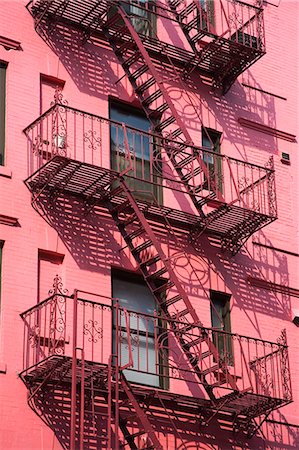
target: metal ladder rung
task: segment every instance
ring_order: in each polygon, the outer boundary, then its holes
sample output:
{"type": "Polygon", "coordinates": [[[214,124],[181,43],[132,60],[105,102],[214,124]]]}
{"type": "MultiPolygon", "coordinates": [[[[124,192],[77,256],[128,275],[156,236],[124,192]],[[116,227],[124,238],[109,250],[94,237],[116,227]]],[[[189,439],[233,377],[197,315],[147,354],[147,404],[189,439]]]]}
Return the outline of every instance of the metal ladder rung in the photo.
{"type": "Polygon", "coordinates": [[[165,306],[167,307],[181,300],[182,300],[182,298],[180,294],[179,294],[175,295],[175,296],[160,303],[160,306],[165,306]]]}
{"type": "Polygon", "coordinates": [[[126,70],[130,68],[132,64],[134,64],[140,58],[141,54],[139,51],[137,51],[132,54],[134,55],[132,55],[122,63],[123,68],[126,70]]]}
{"type": "Polygon", "coordinates": [[[141,76],[145,73],[147,72],[148,68],[147,64],[145,64],[143,65],[137,69],[130,75],[129,74],[129,78],[135,81],[141,76]]]}
{"type": "Polygon", "coordinates": [[[158,278],[167,272],[167,268],[165,267],[164,267],[159,270],[151,274],[147,275],[146,274],[146,278],[150,280],[151,279],[156,279],[158,278]]]}
{"type": "Polygon", "coordinates": [[[199,167],[197,167],[192,171],[182,176],[182,181],[189,181],[194,177],[198,175],[202,172],[202,169],[200,165],[199,167]]]}
{"type": "Polygon", "coordinates": [[[219,370],[220,368],[219,364],[215,364],[217,365],[211,366],[211,367],[206,369],[202,371],[202,375],[207,375],[211,373],[213,373],[219,370]]]}
{"type": "Polygon", "coordinates": [[[174,282],[169,280],[170,281],[168,281],[162,285],[153,290],[154,293],[157,294],[162,293],[170,289],[174,286],[174,282]]]}
{"type": "Polygon", "coordinates": [[[157,255],[150,257],[146,260],[142,261],[140,264],[141,268],[143,266],[149,266],[158,262],[162,259],[161,258],[157,253],[157,255]]]}
{"type": "Polygon", "coordinates": [[[142,102],[146,108],[147,107],[156,100],[163,95],[160,89],[158,89],[153,93],[142,101],[142,102]]]}
{"type": "Polygon", "coordinates": [[[170,116],[159,124],[156,128],[157,131],[159,132],[166,128],[170,125],[176,121],[174,120],[176,120],[174,116],[170,116]]]}
{"type": "Polygon", "coordinates": [[[148,248],[152,246],[153,244],[151,240],[148,240],[144,242],[138,246],[133,249],[132,252],[134,254],[139,253],[148,248]]]}
{"type": "Polygon", "coordinates": [[[152,86],[156,83],[156,81],[154,77],[151,77],[145,82],[139,86],[135,89],[136,93],[142,94],[143,93],[152,86]]]}

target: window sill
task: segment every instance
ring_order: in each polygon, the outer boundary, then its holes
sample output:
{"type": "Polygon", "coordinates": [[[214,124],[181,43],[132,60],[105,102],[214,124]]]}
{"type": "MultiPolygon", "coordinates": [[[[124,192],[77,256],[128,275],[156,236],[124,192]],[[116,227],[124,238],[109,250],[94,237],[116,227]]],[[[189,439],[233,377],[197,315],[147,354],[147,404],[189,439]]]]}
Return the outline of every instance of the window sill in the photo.
{"type": "Polygon", "coordinates": [[[7,364],[1,361],[0,362],[0,374],[6,374],[7,370],[7,364]]]}
{"type": "Polygon", "coordinates": [[[6,166],[0,166],[0,176],[2,176],[8,178],[12,178],[12,172],[10,168],[6,166]]]}

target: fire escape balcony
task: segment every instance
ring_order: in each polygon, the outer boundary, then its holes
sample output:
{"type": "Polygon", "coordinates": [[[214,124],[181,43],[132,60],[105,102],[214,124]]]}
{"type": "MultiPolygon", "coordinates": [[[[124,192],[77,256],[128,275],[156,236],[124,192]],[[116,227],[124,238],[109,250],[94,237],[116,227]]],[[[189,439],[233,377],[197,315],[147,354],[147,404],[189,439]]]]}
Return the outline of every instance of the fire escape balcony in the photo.
{"type": "Polygon", "coordinates": [[[220,0],[216,2],[206,2],[202,3],[197,0],[186,2],[182,0],[168,0],[164,2],[129,0],[116,1],[100,0],[54,0],[50,2],[46,0],[32,0],[28,3],[27,8],[34,19],[37,32],[46,40],[50,42],[55,34],[54,30],[55,26],[74,26],[80,29],[87,40],[91,35],[106,41],[104,29],[109,29],[109,33],[123,43],[124,47],[131,45],[131,36],[124,30],[118,34],[119,28],[119,22],[113,18],[118,6],[122,7],[125,11],[151,57],[158,62],[162,60],[168,65],[171,58],[172,63],[183,71],[184,76],[194,71],[203,77],[213,82],[214,86],[219,87],[226,93],[239,75],[265,54],[265,45],[262,0],[254,0],[249,3],[237,0],[220,0]],[[168,37],[170,29],[178,37],[177,42],[185,42],[184,46],[171,41],[168,37]]]}
{"type": "Polygon", "coordinates": [[[235,254],[253,233],[277,218],[274,172],[272,159],[269,167],[264,167],[239,160],[209,150],[173,141],[154,134],[144,132],[114,121],[79,110],[63,104],[56,103],[24,130],[27,137],[30,174],[25,183],[33,195],[33,202],[36,206],[43,196],[54,194],[76,196],[86,203],[105,209],[105,201],[108,196],[115,207],[123,202],[122,194],[115,187],[120,178],[126,179],[130,188],[146,218],[157,223],[163,224],[163,216],[167,218],[171,225],[192,237],[195,245],[202,231],[212,236],[221,243],[223,249],[235,254]],[[200,206],[203,215],[199,214],[194,205],[200,206]],[[198,163],[199,160],[204,162],[205,172],[198,163]]]}
{"type": "MultiPolygon", "coordinates": [[[[229,429],[248,431],[256,417],[266,416],[275,409],[292,402],[287,344],[285,332],[274,342],[184,323],[160,314],[151,315],[122,309],[116,300],[94,294],[77,291],[71,297],[56,289],[53,295],[21,314],[24,324],[24,346],[23,369],[20,376],[28,389],[31,407],[45,417],[50,426],[57,425],[57,409],[61,408],[61,395],[50,395],[51,391],[62,394],[67,398],[72,381],[77,386],[78,404],[83,401],[86,418],[93,414],[95,419],[97,415],[104,414],[102,409],[97,410],[97,404],[106,405],[108,400],[115,401],[116,377],[108,378],[117,370],[123,371],[130,384],[132,393],[139,402],[169,419],[171,413],[199,419],[199,423],[207,424],[215,420],[229,429]],[[209,399],[202,388],[205,382],[213,388],[215,400],[209,399]],[[208,339],[214,343],[219,355],[217,361],[207,346],[208,339]],[[192,364],[192,359],[186,357],[186,348],[200,367],[200,377],[192,364]],[[236,388],[232,389],[229,377],[235,380],[236,388]],[[184,342],[184,351],[178,347],[177,341],[184,342]],[[50,405],[50,397],[54,403],[50,405]]],[[[119,412],[122,419],[129,420],[130,414],[128,404],[124,403],[119,412]]],[[[124,393],[120,387],[118,394],[121,400],[124,393]]]]}

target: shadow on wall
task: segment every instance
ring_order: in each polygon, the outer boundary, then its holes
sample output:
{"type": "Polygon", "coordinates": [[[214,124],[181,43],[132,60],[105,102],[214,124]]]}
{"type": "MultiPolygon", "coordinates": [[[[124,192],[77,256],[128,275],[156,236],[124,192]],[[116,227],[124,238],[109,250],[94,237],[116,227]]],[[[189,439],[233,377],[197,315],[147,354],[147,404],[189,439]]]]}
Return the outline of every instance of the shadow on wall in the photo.
{"type": "MultiPolygon", "coordinates": [[[[48,28],[46,42],[52,49],[59,58],[75,84],[82,93],[101,99],[107,99],[107,94],[113,95],[117,97],[121,95],[120,86],[114,84],[120,76],[112,70],[111,65],[115,59],[110,50],[101,45],[100,41],[84,42],[85,37],[83,32],[72,27],[61,24],[54,24],[48,28]]],[[[69,104],[73,106],[72,101],[74,99],[68,98],[69,104]]]]}
{"type": "MultiPolygon", "coordinates": [[[[276,128],[274,97],[246,88],[236,81],[230,92],[225,96],[211,95],[211,87],[202,83],[198,74],[193,74],[183,81],[177,81],[174,68],[170,64],[160,61],[157,69],[166,86],[169,82],[168,90],[180,116],[184,117],[184,121],[194,137],[195,145],[202,146],[201,135],[202,120],[206,127],[217,128],[231,142],[231,146],[235,147],[232,152],[229,148],[223,148],[222,152],[228,154],[234,154],[247,161],[246,146],[266,150],[271,154],[276,153],[277,143],[275,137],[242,127],[238,122],[239,116],[276,128]]],[[[83,31],[71,27],[53,23],[46,31],[46,40],[48,44],[57,55],[77,86],[80,92],[102,99],[107,99],[107,94],[123,99],[128,99],[128,89],[131,93],[130,84],[126,78],[120,83],[116,83],[124,74],[116,58],[106,42],[92,38],[86,42],[83,31]]],[[[261,88],[259,84],[248,70],[251,85],[261,88]]],[[[182,75],[182,69],[175,69],[177,71],[182,75]]],[[[70,105],[74,99],[68,98],[70,105]]],[[[255,161],[262,164],[266,161],[255,161]]]]}
{"type": "MultiPolygon", "coordinates": [[[[221,278],[235,300],[235,305],[246,313],[250,312],[264,314],[284,320],[289,320],[291,312],[290,297],[286,294],[280,294],[250,286],[247,281],[248,276],[265,279],[286,286],[289,282],[287,258],[283,255],[261,248],[255,251],[253,256],[248,255],[244,250],[235,257],[228,260],[222,256],[217,247],[212,247],[207,237],[203,235],[198,253],[188,243],[186,235],[182,235],[175,239],[165,228],[157,234],[167,256],[171,255],[178,279],[188,295],[201,299],[206,300],[209,295],[207,290],[209,278],[212,272],[221,278]],[[180,255],[182,249],[186,250],[189,255],[189,262],[184,256],[180,255]]],[[[124,244],[113,220],[108,212],[102,208],[96,208],[88,212],[88,206],[81,200],[77,198],[58,194],[49,196],[45,194],[38,198],[37,209],[40,214],[57,232],[59,236],[70,252],[80,269],[98,272],[109,270],[111,266],[125,267],[129,270],[136,270],[136,264],[128,251],[121,251],[124,244]]],[[[254,325],[260,335],[257,321],[254,325]]]]}
{"type": "MultiPolygon", "coordinates": [[[[201,450],[203,444],[207,449],[216,450],[233,450],[237,448],[263,450],[264,442],[262,438],[256,437],[248,441],[245,436],[240,433],[234,434],[217,425],[215,419],[210,426],[203,425],[200,411],[194,411],[186,416],[184,412],[168,403],[168,414],[161,405],[158,409],[160,414],[155,414],[157,406],[153,408],[154,413],[147,416],[165,450],[201,450]]],[[[49,383],[41,388],[34,398],[34,405],[30,405],[35,412],[54,432],[63,449],[69,450],[71,405],[71,389],[69,385],[58,382],[55,384],[49,383]]],[[[101,386],[97,385],[91,390],[85,391],[84,424],[84,440],[83,446],[84,450],[108,450],[107,441],[108,414],[107,405],[106,388],[101,390],[101,386]]],[[[133,419],[130,403],[126,402],[120,409],[121,416],[125,421],[128,429],[132,434],[140,430],[139,425],[133,419]]],[[[134,439],[138,449],[146,448],[145,436],[142,435],[134,439]]],[[[76,449],[79,449],[79,426],[80,420],[78,416],[76,431],[76,449]]],[[[77,397],[77,412],[80,412],[80,389],[78,386],[77,397]]],[[[119,430],[119,441],[124,443],[123,433],[119,430]]],[[[114,442],[115,437],[113,428],[111,428],[112,442],[114,442]]],[[[288,446],[283,448],[296,448],[288,446]]]]}

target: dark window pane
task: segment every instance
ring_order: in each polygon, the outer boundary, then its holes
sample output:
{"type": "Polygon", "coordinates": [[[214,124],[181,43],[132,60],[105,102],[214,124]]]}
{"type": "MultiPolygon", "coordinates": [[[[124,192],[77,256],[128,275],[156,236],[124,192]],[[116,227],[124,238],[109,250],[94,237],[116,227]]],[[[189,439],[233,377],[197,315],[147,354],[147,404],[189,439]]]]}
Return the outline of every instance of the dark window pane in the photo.
{"type": "Polygon", "coordinates": [[[5,118],[6,96],[6,64],[0,62],[0,165],[4,165],[4,160],[5,140],[5,118]]]}

